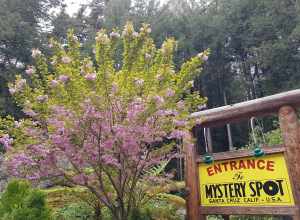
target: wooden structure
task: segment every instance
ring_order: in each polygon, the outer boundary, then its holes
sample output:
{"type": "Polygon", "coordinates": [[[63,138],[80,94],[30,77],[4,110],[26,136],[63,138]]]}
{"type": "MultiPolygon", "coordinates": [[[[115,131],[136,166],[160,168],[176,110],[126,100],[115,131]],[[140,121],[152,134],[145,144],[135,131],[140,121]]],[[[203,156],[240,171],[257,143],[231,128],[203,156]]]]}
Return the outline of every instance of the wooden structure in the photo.
{"type": "MultiPolygon", "coordinates": [[[[200,201],[198,170],[198,164],[202,162],[202,155],[197,155],[195,145],[189,144],[191,136],[183,143],[185,144],[186,162],[185,170],[186,176],[186,186],[188,191],[187,204],[187,210],[188,220],[202,220],[206,219],[206,215],[216,214],[225,215],[281,215],[292,216],[294,220],[300,220],[300,124],[296,112],[297,107],[300,107],[300,89],[278,94],[258,99],[240,103],[194,113],[190,116],[193,118],[199,118],[203,122],[199,125],[205,128],[214,127],[244,120],[248,120],[252,117],[260,117],[273,114],[277,114],[279,118],[280,126],[284,143],[281,145],[263,148],[266,154],[270,154],[274,153],[283,152],[285,156],[294,194],[295,206],[284,206],[276,207],[272,206],[254,207],[249,206],[231,207],[207,207],[201,206],[200,201]]],[[[220,160],[243,157],[252,155],[252,151],[246,150],[240,150],[238,151],[233,151],[213,154],[214,160],[220,160]]]]}

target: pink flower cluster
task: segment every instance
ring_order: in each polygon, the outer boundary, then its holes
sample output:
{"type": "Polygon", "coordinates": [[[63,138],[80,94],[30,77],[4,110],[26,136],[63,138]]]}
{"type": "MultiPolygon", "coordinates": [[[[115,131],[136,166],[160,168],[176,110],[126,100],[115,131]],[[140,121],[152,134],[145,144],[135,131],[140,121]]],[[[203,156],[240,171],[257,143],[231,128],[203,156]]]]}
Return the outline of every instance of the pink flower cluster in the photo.
{"type": "Polygon", "coordinates": [[[9,86],[9,91],[11,95],[15,95],[13,94],[20,92],[25,88],[26,84],[27,83],[25,79],[18,79],[15,83],[15,85],[10,87],[9,86]]]}
{"type": "Polygon", "coordinates": [[[35,67],[33,66],[28,66],[28,67],[25,71],[28,76],[32,76],[36,71],[35,67]]]}
{"type": "Polygon", "coordinates": [[[0,136],[0,142],[3,146],[5,150],[9,150],[10,149],[13,142],[13,139],[11,138],[10,137],[8,134],[4,134],[1,138],[0,136]]]}
{"type": "MultiPolygon", "coordinates": [[[[155,114],[145,119],[141,116],[146,112],[146,107],[142,100],[135,100],[126,107],[126,112],[119,102],[115,102],[113,107],[100,109],[95,107],[88,99],[81,107],[83,111],[82,115],[78,117],[75,113],[59,106],[53,108],[53,116],[48,120],[48,124],[54,131],[48,134],[46,140],[43,132],[37,132],[31,129],[29,134],[39,140],[38,145],[30,145],[22,155],[15,154],[11,161],[14,175],[26,177],[33,175],[31,168],[34,164],[36,176],[43,178],[57,175],[58,170],[63,173],[71,167],[77,175],[83,176],[86,181],[95,181],[95,175],[88,175],[83,172],[86,168],[96,169],[102,167],[101,169],[111,169],[122,170],[122,175],[133,175],[131,170],[136,168],[146,169],[166,158],[171,155],[157,155],[152,152],[155,148],[150,147],[159,140],[163,140],[167,135],[163,126],[171,115],[169,114],[155,114]],[[59,161],[65,161],[65,165],[61,165],[59,161]]],[[[170,138],[182,138],[184,132],[176,129],[170,134],[170,138]]],[[[77,177],[72,181],[76,181],[77,177]]]]}
{"type": "MultiPolygon", "coordinates": [[[[125,104],[112,94],[109,105],[103,105],[87,100],[79,106],[80,111],[74,112],[62,106],[55,106],[51,108],[52,113],[46,124],[52,129],[44,128],[38,125],[25,129],[26,133],[36,141],[26,147],[25,151],[18,153],[10,150],[9,144],[10,140],[7,135],[0,140],[4,143],[10,154],[10,159],[6,164],[11,174],[16,177],[23,178],[33,181],[56,178],[63,178],[73,184],[88,187],[101,203],[109,207],[115,207],[116,195],[123,200],[134,196],[135,184],[139,181],[144,181],[152,183],[163,183],[168,180],[168,175],[151,176],[145,175],[146,171],[163,162],[168,161],[177,156],[176,147],[170,151],[157,151],[165,139],[177,139],[185,137],[187,133],[184,129],[185,121],[175,119],[178,115],[177,109],[157,110],[153,113],[149,113],[148,103],[140,98],[136,98],[131,102],[125,104]],[[104,179],[110,183],[115,192],[109,194],[104,184],[104,179]],[[172,129],[165,129],[172,126],[172,129]]],[[[157,96],[158,103],[163,103],[162,98],[157,96]]]]}

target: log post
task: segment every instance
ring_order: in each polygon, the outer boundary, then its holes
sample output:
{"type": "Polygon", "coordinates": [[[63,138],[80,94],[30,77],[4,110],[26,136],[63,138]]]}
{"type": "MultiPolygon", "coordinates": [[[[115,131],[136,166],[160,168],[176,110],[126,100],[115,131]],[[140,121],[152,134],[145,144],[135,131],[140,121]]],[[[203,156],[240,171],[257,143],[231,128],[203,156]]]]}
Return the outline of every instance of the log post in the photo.
{"type": "Polygon", "coordinates": [[[205,220],[205,216],[200,214],[199,208],[200,206],[199,186],[198,169],[196,159],[197,156],[194,141],[191,134],[190,136],[184,138],[183,142],[185,154],[185,177],[186,187],[188,191],[187,200],[186,199],[187,213],[187,219],[190,220],[205,220]]]}
{"type": "MultiPolygon", "coordinates": [[[[286,156],[287,164],[292,182],[294,194],[295,204],[299,209],[300,207],[300,162],[299,164],[300,158],[300,140],[299,133],[300,127],[295,109],[290,106],[284,106],[279,109],[279,118],[283,141],[286,148],[286,156]]],[[[292,217],[295,220],[300,220],[300,212],[298,209],[298,214],[292,217]]]]}

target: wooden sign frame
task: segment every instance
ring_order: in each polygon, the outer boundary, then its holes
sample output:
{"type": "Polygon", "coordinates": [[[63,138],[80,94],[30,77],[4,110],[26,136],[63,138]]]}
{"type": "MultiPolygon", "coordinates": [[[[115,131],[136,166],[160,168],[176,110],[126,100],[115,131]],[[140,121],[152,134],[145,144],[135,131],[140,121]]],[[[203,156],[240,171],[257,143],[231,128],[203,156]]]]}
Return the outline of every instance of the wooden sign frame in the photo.
{"type": "MultiPolygon", "coordinates": [[[[295,206],[268,206],[254,207],[248,206],[204,207],[199,203],[200,195],[199,190],[200,182],[198,174],[198,164],[203,162],[201,155],[197,155],[195,144],[190,144],[193,139],[192,134],[184,140],[185,162],[185,180],[188,193],[187,200],[187,214],[188,220],[205,220],[207,215],[219,214],[222,215],[273,215],[292,216],[293,220],[300,220],[300,124],[296,112],[296,108],[300,106],[300,89],[288,92],[236,104],[194,113],[190,116],[193,118],[200,118],[202,122],[200,126],[205,128],[214,127],[243,120],[247,120],[253,117],[259,117],[268,115],[277,114],[279,118],[280,126],[283,140],[283,144],[271,147],[263,147],[265,154],[271,154],[283,152],[287,165],[291,182],[291,185],[295,202],[295,206]]],[[[214,160],[219,160],[239,158],[253,155],[252,151],[246,150],[240,150],[213,154],[214,160]]]]}

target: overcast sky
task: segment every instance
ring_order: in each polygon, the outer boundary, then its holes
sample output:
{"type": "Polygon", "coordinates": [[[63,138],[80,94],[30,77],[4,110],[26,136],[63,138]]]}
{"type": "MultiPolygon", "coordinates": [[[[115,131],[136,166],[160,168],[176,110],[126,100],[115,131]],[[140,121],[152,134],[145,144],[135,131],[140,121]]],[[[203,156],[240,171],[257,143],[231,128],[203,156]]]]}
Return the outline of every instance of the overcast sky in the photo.
{"type": "Polygon", "coordinates": [[[90,2],[90,0],[65,0],[65,2],[67,5],[67,12],[71,15],[75,13],[79,8],[81,4],[86,4],[90,2]]]}

